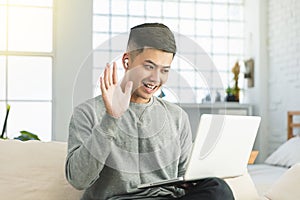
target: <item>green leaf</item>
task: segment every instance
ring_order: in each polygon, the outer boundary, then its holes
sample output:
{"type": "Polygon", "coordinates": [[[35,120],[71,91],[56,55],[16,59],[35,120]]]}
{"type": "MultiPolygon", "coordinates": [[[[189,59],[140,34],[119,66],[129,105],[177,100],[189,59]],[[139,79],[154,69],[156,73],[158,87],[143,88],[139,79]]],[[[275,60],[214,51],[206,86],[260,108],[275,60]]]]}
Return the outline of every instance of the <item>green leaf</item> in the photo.
{"type": "Polygon", "coordinates": [[[21,135],[17,137],[13,138],[15,139],[18,139],[23,141],[34,140],[40,140],[37,135],[27,131],[23,130],[24,131],[20,131],[21,135]]]}

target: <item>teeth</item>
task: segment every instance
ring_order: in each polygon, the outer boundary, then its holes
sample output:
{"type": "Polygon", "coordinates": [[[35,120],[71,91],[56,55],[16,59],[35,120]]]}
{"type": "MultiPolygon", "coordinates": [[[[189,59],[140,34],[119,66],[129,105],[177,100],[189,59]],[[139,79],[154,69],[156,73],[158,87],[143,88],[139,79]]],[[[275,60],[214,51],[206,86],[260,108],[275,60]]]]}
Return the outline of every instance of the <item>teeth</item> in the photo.
{"type": "Polygon", "coordinates": [[[148,88],[153,89],[154,89],[155,86],[147,85],[148,88]]]}
{"type": "Polygon", "coordinates": [[[156,86],[148,84],[145,84],[145,86],[151,89],[154,89],[156,86]]]}

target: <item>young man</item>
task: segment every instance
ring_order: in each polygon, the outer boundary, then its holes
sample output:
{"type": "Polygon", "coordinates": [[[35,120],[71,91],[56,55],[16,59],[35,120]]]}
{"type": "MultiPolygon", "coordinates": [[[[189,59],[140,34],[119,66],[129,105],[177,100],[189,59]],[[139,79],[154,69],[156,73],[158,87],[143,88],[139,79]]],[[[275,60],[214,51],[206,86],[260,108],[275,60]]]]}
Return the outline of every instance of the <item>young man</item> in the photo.
{"type": "Polygon", "coordinates": [[[171,63],[176,52],[176,46],[173,33],[165,25],[156,23],[141,24],[131,29],[126,52],[122,58],[125,74],[120,84],[117,83],[116,65],[114,62],[112,70],[108,64],[100,80],[102,95],[89,100],[75,108],[70,124],[68,147],[68,154],[66,162],[66,176],[69,182],[77,189],[85,189],[82,200],[97,199],[187,199],[216,199],[229,200],[234,199],[231,190],[223,180],[216,178],[209,178],[200,180],[195,183],[178,187],[172,186],[143,189],[136,189],[139,184],[178,177],[184,173],[192,142],[190,126],[187,114],[178,106],[153,96],[156,91],[167,81],[171,63]]]}

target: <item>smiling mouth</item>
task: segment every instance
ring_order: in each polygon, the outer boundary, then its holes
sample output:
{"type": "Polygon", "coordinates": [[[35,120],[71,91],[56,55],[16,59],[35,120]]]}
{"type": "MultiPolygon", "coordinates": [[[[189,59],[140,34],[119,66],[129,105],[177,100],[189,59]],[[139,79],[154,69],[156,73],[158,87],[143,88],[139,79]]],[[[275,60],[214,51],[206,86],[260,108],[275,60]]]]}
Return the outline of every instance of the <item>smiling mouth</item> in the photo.
{"type": "Polygon", "coordinates": [[[151,91],[155,90],[155,89],[159,86],[148,83],[143,82],[143,84],[147,89],[151,91]]]}

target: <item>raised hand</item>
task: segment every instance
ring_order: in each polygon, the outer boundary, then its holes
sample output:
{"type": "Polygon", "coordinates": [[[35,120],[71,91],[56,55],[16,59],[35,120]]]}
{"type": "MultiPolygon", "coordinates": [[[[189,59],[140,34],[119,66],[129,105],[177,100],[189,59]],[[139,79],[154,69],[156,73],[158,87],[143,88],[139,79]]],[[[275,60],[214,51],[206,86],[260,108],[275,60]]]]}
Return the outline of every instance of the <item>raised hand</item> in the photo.
{"type": "Polygon", "coordinates": [[[113,64],[112,74],[111,72],[111,68],[109,64],[107,64],[105,69],[104,72],[103,77],[100,77],[100,86],[102,94],[102,97],[108,114],[116,118],[117,118],[121,117],[124,112],[128,109],[131,96],[132,86],[133,85],[132,81],[128,81],[126,84],[123,92],[121,87],[119,83],[118,85],[117,69],[115,61],[113,64]]]}

